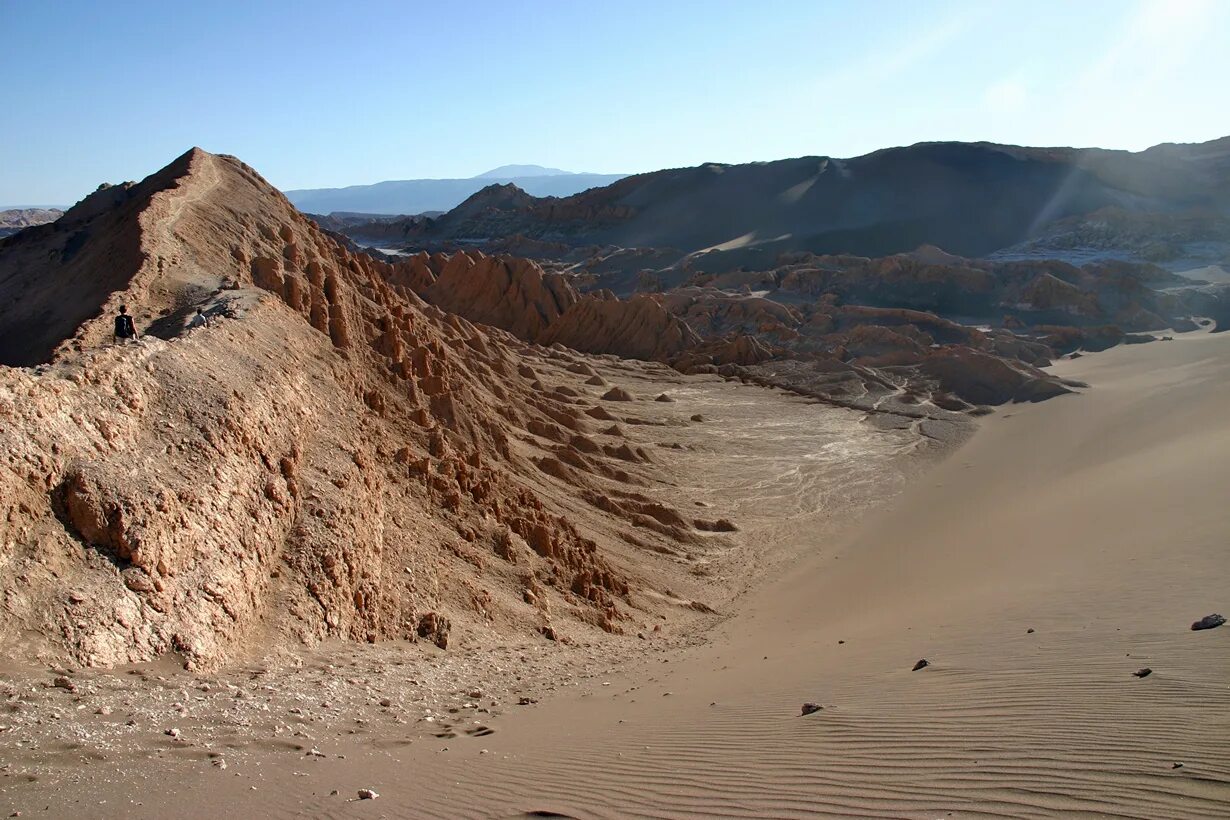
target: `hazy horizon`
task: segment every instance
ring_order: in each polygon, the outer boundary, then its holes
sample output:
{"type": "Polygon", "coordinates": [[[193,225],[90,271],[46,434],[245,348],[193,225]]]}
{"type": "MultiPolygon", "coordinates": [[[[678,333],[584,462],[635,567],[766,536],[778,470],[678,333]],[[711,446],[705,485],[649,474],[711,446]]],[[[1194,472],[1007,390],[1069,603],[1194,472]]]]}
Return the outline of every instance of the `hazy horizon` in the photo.
{"type": "Polygon", "coordinates": [[[1211,0],[1000,4],[947,0],[922,6],[885,1],[858,5],[787,0],[754,10],[738,2],[705,5],[630,3],[617,8],[535,1],[516,7],[482,1],[452,8],[372,2],[344,16],[325,2],[245,4],[223,2],[173,9],[144,0],[116,8],[77,2],[8,5],[0,35],[0,66],[13,81],[5,90],[6,127],[0,134],[0,201],[71,204],[103,183],[142,178],[192,146],[239,156],[283,190],[364,185],[388,180],[472,178],[498,166],[523,162],[595,174],[627,174],[712,162],[737,163],[813,155],[850,157],[893,146],[946,140],[1138,150],[1163,142],[1201,142],[1230,134],[1230,112],[1217,104],[1220,77],[1230,76],[1230,54],[1216,47],[1230,35],[1230,5],[1211,0]]]}

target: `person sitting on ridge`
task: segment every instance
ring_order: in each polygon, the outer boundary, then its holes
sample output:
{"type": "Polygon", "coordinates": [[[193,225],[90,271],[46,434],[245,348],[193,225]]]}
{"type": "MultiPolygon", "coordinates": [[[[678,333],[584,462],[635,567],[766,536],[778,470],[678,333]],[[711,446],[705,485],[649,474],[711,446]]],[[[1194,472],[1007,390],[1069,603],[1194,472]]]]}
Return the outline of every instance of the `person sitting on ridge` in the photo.
{"type": "Polygon", "coordinates": [[[204,313],[201,308],[197,307],[195,314],[188,323],[188,328],[189,330],[209,325],[209,319],[204,313]]]}
{"type": "Polygon", "coordinates": [[[137,332],[131,316],[127,313],[127,309],[126,305],[121,305],[119,311],[114,320],[114,328],[113,341],[117,342],[130,339],[139,338],[139,334],[137,332]]]}

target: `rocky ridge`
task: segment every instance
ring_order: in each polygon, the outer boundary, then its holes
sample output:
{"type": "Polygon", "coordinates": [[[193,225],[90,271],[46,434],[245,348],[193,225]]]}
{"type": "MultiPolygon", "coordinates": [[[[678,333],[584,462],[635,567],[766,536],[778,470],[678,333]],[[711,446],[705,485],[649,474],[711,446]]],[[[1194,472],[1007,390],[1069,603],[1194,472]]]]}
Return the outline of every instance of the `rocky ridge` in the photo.
{"type": "Polygon", "coordinates": [[[352,252],[313,226],[246,164],[195,149],[140,183],[102,190],[76,206],[61,222],[24,232],[0,245],[4,303],[19,299],[25,310],[1,314],[4,362],[31,366],[0,368],[0,507],[2,652],[107,666],[179,653],[190,667],[213,666],[251,647],[326,640],[426,640],[444,648],[492,631],[525,631],[564,641],[571,631],[625,632],[667,599],[641,595],[652,561],[702,547],[689,521],[641,492],[656,481],[657,460],[612,426],[595,389],[580,384],[592,367],[576,352],[539,347],[426,303],[416,294],[436,281],[418,261],[392,264],[352,252]],[[147,333],[141,342],[110,346],[110,314],[124,302],[147,333]],[[13,330],[36,306],[45,328],[15,344],[13,330]],[[213,324],[189,331],[184,322],[200,306],[213,324]]]}

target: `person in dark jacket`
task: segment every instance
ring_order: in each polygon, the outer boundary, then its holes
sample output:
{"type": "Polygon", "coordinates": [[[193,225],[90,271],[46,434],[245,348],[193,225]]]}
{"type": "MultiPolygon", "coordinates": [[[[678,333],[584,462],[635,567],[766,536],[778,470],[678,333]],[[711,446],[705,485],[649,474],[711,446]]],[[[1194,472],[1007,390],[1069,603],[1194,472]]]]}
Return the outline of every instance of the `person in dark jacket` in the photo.
{"type": "Polygon", "coordinates": [[[126,305],[121,305],[119,311],[114,320],[114,329],[113,340],[118,343],[119,341],[124,340],[140,338],[131,316],[127,313],[127,309],[126,305]]]}

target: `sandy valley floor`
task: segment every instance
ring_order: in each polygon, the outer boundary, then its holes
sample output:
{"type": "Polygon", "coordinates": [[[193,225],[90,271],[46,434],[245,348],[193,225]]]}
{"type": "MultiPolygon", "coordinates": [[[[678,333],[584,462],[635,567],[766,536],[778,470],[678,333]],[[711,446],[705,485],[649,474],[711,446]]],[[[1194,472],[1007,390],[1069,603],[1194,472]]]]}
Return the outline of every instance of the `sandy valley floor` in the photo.
{"type": "Polygon", "coordinates": [[[677,408],[713,419],[703,435],[747,436],[736,448],[688,441],[679,472],[705,476],[702,486],[679,486],[676,498],[730,506],[743,524],[747,574],[761,580],[733,600],[703,640],[668,636],[625,652],[528,644],[469,658],[442,653],[406,661],[396,646],[336,649],[287,670],[203,681],[171,669],[143,669],[140,675],[89,678],[99,703],[130,701],[131,711],[94,716],[94,700],[13,676],[1,733],[0,809],[24,816],[249,816],[396,817],[635,816],[1092,817],[1185,818],[1230,816],[1230,626],[1196,633],[1188,625],[1204,615],[1230,609],[1225,572],[1230,533],[1230,336],[1199,333],[1059,363],[1057,373],[1089,382],[1091,390],[1036,405],[1009,406],[984,421],[973,439],[924,474],[909,431],[875,431],[857,415],[775,394],[766,405],[738,385],[698,382],[677,408]],[[356,800],[358,789],[373,789],[379,799],[356,800]],[[63,727],[85,727],[75,743],[63,727]],[[804,701],[824,708],[800,717],[804,701]],[[224,727],[221,714],[243,715],[224,727]]]}

